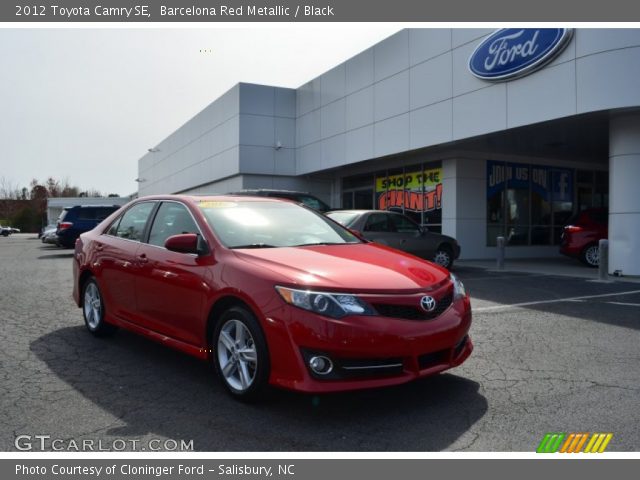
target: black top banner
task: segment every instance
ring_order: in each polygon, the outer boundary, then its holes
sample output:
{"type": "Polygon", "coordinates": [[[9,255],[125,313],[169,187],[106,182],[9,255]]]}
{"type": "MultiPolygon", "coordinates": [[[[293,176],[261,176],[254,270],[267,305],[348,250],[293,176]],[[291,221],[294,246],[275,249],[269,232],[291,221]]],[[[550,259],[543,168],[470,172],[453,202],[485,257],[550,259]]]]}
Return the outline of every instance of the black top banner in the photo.
{"type": "Polygon", "coordinates": [[[558,0],[515,1],[511,0],[453,0],[441,1],[391,0],[237,0],[218,1],[208,0],[151,0],[129,1],[73,0],[33,1],[18,0],[0,3],[0,22],[544,22],[632,22],[640,20],[640,3],[626,0],[610,0],[606,2],[558,0]]]}

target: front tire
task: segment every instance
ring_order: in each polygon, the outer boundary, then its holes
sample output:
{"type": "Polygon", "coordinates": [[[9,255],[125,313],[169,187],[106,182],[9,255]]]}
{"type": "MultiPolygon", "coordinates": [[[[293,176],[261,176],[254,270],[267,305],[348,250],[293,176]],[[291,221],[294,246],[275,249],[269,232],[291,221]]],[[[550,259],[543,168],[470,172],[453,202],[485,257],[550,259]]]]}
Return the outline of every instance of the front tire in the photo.
{"type": "Polygon", "coordinates": [[[434,255],[432,261],[438,265],[450,270],[453,265],[453,250],[447,245],[440,245],[434,255]]]}
{"type": "Polygon", "coordinates": [[[599,246],[595,244],[586,246],[581,255],[581,261],[585,264],[590,267],[595,268],[599,266],[599,246]]]}
{"type": "Polygon", "coordinates": [[[92,277],[84,284],[83,293],[83,300],[82,309],[86,328],[95,336],[106,336],[114,333],[118,328],[105,322],[105,308],[103,298],[96,280],[92,277]]]}
{"type": "Polygon", "coordinates": [[[233,397],[243,401],[252,401],[258,399],[262,394],[267,386],[270,369],[268,350],[265,338],[261,328],[255,316],[244,307],[236,306],[225,311],[218,321],[211,340],[211,345],[213,349],[212,360],[220,379],[227,390],[233,397]]]}

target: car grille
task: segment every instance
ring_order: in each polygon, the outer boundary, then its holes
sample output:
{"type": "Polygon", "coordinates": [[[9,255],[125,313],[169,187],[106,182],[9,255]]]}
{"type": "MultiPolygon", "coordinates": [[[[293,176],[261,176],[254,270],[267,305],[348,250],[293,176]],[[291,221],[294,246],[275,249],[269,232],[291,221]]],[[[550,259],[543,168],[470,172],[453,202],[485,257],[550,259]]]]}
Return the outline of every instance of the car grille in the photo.
{"type": "Polygon", "coordinates": [[[452,303],[453,296],[450,294],[438,299],[436,307],[432,312],[425,312],[420,306],[415,306],[391,304],[374,304],[373,306],[380,315],[386,317],[410,320],[430,320],[435,318],[442,314],[452,303]]]}

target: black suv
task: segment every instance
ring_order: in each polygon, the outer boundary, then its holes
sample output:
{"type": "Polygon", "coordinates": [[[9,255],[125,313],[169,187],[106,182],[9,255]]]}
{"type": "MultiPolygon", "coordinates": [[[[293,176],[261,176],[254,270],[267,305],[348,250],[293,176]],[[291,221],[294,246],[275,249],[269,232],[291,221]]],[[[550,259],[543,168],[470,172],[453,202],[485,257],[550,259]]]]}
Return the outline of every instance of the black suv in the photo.
{"type": "Polygon", "coordinates": [[[256,196],[262,196],[280,198],[292,200],[322,213],[330,211],[331,209],[327,204],[318,198],[306,192],[270,189],[249,189],[240,191],[228,193],[231,195],[256,196]]]}
{"type": "Polygon", "coordinates": [[[58,245],[66,248],[70,248],[74,247],[76,239],[83,233],[92,230],[102,221],[121,207],[117,205],[108,206],[96,205],[93,206],[77,206],[64,208],[57,222],[57,228],[56,232],[58,245]]]}

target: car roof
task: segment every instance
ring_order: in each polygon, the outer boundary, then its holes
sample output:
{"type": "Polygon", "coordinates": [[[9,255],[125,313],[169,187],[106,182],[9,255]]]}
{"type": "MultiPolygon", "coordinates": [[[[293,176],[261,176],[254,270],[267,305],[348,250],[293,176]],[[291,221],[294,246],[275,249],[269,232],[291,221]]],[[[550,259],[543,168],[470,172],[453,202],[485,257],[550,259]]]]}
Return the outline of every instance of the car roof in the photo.
{"type": "Polygon", "coordinates": [[[175,195],[155,195],[140,197],[135,201],[154,200],[160,201],[165,200],[173,200],[186,202],[194,204],[206,201],[229,201],[270,202],[283,202],[296,203],[287,199],[259,196],[229,194],[219,195],[184,195],[179,194],[175,195]]]}

